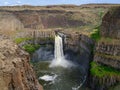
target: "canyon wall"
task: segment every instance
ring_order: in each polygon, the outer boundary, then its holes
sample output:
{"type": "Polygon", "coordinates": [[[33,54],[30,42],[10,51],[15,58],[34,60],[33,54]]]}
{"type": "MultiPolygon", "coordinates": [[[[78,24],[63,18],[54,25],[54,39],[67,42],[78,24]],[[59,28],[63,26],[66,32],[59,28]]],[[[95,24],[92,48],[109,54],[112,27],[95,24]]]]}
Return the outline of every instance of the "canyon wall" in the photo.
{"type": "Polygon", "coordinates": [[[0,90],[43,90],[41,85],[39,83],[32,68],[32,64],[31,66],[29,59],[30,60],[29,54],[19,48],[16,44],[11,41],[6,37],[2,35],[0,35],[0,90]]]}
{"type": "MultiPolygon", "coordinates": [[[[107,9],[112,5],[84,5],[80,6],[52,6],[40,7],[26,6],[4,7],[0,7],[0,33],[2,33],[13,36],[15,35],[19,35],[15,33],[20,33],[24,34],[24,31],[37,30],[43,30],[51,28],[51,29],[56,28],[66,28],[68,29],[66,34],[67,36],[65,39],[64,45],[65,45],[64,49],[66,57],[69,60],[74,60],[79,63],[81,68],[84,68],[84,72],[85,74],[89,73],[87,72],[89,68],[89,63],[92,57],[91,53],[92,53],[93,46],[94,42],[87,36],[82,34],[82,32],[86,32],[90,33],[92,31],[93,27],[99,24],[101,18],[100,13],[106,13],[107,9]],[[72,28],[70,32],[69,28],[72,28]],[[84,28],[80,27],[84,26],[84,28]],[[77,31],[74,30],[79,30],[77,31]]],[[[39,85],[34,73],[33,69],[29,63],[29,55],[23,51],[17,46],[12,42],[5,38],[0,36],[0,41],[1,39],[0,46],[0,88],[4,90],[26,90],[24,89],[31,90],[42,90],[41,86],[39,85]]],[[[94,61],[100,64],[101,65],[106,65],[112,67],[116,69],[120,69],[120,57],[119,59],[120,51],[119,39],[120,33],[119,34],[120,29],[119,24],[120,22],[119,17],[120,13],[119,12],[120,8],[116,8],[114,12],[109,11],[103,18],[103,21],[101,27],[101,34],[103,38],[96,45],[95,52],[94,61]],[[110,37],[107,39],[105,38],[110,37]]],[[[95,90],[104,89],[106,90],[106,86],[107,87],[115,84],[120,81],[119,76],[113,76],[108,78],[103,76],[102,80],[95,76],[91,76],[91,84],[92,89],[97,89],[95,90]],[[96,85],[100,82],[103,82],[101,87],[96,87],[96,85]],[[110,82],[110,84],[107,83],[110,82]]],[[[44,43],[44,38],[43,41],[44,43]]]]}
{"type": "Polygon", "coordinates": [[[77,32],[78,33],[72,33],[64,32],[65,31],[61,32],[65,35],[64,38],[64,52],[67,60],[70,60],[77,63],[81,69],[82,74],[86,75],[87,77],[89,67],[89,63],[92,57],[91,53],[92,51],[92,47],[94,44],[94,42],[87,36],[77,32]]]}
{"type": "Polygon", "coordinates": [[[85,4],[85,8],[84,5],[80,6],[72,6],[66,5],[61,6],[57,5],[59,6],[42,6],[44,7],[36,6],[12,6],[0,7],[0,33],[2,33],[13,36],[14,35],[17,33],[23,32],[26,30],[41,30],[57,28],[66,28],[75,30],[79,30],[82,32],[83,32],[85,28],[86,32],[90,32],[86,30],[90,30],[100,22],[100,17],[101,19],[100,13],[105,13],[111,5],[109,6],[105,5],[105,8],[104,5],[100,5],[99,7],[94,7],[94,5],[86,5],[85,4]],[[80,28],[82,27],[84,27],[81,31],[80,28]],[[88,8],[86,8],[86,6],[88,6],[88,8]]]}
{"type": "Polygon", "coordinates": [[[111,8],[108,12],[103,18],[101,28],[101,35],[105,37],[116,38],[120,39],[120,14],[119,16],[120,12],[120,8],[119,7],[117,8],[111,8]]]}
{"type": "MultiPolygon", "coordinates": [[[[89,21],[87,22],[83,21],[79,20],[81,19],[76,20],[73,18],[72,20],[73,14],[75,17],[75,14],[79,15],[81,13],[77,12],[72,12],[72,13],[62,10],[36,10],[38,11],[34,10],[29,10],[15,11],[11,11],[1,10],[0,13],[0,19],[1,19],[0,23],[1,23],[0,27],[1,31],[2,29],[6,30],[15,31],[24,30],[24,28],[35,29],[39,30],[41,29],[52,28],[69,27],[73,27],[86,25],[86,24],[91,22],[89,21]],[[6,27],[4,26],[7,25],[6,27]]],[[[86,16],[87,18],[87,15],[86,16]]]]}
{"type": "MultiPolygon", "coordinates": [[[[101,28],[100,30],[101,38],[96,44],[95,47],[93,64],[91,66],[91,75],[92,73],[90,80],[90,84],[92,88],[92,90],[107,90],[111,88],[112,86],[116,86],[117,88],[117,84],[119,87],[120,79],[120,73],[119,75],[120,69],[120,34],[119,36],[120,32],[120,7],[112,7],[103,18],[101,28]],[[95,69],[96,67],[98,71],[96,71],[99,75],[95,74],[95,69]],[[93,72],[92,70],[94,70],[93,72]]],[[[114,90],[113,88],[112,90],[114,90]]]]}

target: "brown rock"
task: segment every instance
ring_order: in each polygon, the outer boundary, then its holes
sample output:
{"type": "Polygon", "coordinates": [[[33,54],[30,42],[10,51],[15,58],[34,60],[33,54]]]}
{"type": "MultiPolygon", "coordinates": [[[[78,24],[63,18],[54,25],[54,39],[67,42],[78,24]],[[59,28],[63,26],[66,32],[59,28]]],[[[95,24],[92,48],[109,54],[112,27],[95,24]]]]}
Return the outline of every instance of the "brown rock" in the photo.
{"type": "Polygon", "coordinates": [[[0,90],[43,90],[41,86],[38,82],[38,80],[37,80],[34,72],[30,64],[29,63],[29,54],[28,54],[22,50],[16,45],[14,43],[7,39],[3,38],[0,35],[0,41],[1,39],[0,46],[0,90]]]}
{"type": "Polygon", "coordinates": [[[112,8],[110,8],[110,9],[107,13],[103,18],[101,28],[101,35],[105,37],[115,38],[119,38],[120,40],[120,6],[112,8]]]}

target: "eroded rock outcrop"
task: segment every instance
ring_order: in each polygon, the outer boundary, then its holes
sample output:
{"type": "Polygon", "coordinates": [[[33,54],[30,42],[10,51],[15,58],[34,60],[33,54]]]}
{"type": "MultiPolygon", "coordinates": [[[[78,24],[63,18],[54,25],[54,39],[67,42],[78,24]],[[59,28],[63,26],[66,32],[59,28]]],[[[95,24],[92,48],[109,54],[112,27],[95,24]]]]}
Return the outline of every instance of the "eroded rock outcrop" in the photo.
{"type": "Polygon", "coordinates": [[[116,7],[118,8],[114,7],[112,8],[108,11],[108,12],[103,18],[101,28],[101,35],[105,37],[116,38],[120,39],[120,7],[116,7]]]}
{"type": "Polygon", "coordinates": [[[29,61],[30,57],[29,59],[29,54],[22,50],[15,44],[8,39],[2,35],[0,35],[0,90],[43,90],[41,86],[37,80],[34,72],[31,65],[30,65],[29,61]]]}
{"type": "MultiPolygon", "coordinates": [[[[94,58],[95,61],[100,63],[103,64],[110,66],[117,69],[120,69],[120,45],[116,43],[114,44],[107,44],[103,42],[99,42],[96,46],[96,50],[94,58]]],[[[119,40],[118,42],[120,42],[119,40]]]]}

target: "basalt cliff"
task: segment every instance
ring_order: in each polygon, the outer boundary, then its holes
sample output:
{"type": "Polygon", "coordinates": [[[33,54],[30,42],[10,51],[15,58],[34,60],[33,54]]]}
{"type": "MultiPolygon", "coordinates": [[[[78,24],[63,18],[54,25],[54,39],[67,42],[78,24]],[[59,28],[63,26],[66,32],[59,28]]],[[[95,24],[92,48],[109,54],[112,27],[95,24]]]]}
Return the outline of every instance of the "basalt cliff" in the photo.
{"type": "Polygon", "coordinates": [[[64,29],[73,30],[71,31],[75,30],[88,34],[92,31],[92,27],[93,28],[100,23],[100,22],[102,15],[104,15],[111,6],[117,6],[113,4],[107,5],[95,5],[89,4],[87,5],[76,6],[72,5],[67,5],[49,6],[12,6],[6,6],[0,7],[0,32],[8,35],[12,35],[12,36],[17,33],[23,32],[27,30],[27,31],[34,30],[43,30],[60,28],[64,29]]]}
{"type": "Polygon", "coordinates": [[[53,59],[54,37],[55,33],[54,31],[58,30],[59,34],[64,40],[63,45],[64,43],[64,52],[67,59],[73,61],[77,62],[80,66],[80,68],[84,68],[83,72],[85,76],[89,76],[87,81],[91,90],[106,90],[110,89],[113,90],[120,87],[119,82],[120,84],[120,25],[119,27],[120,21],[120,7],[114,8],[109,8],[112,6],[118,6],[120,5],[104,4],[103,5],[97,4],[88,4],[86,5],[77,6],[71,5],[47,6],[10,6],[0,7],[0,70],[0,89],[3,90],[42,90],[42,88],[38,81],[30,63],[31,58],[26,52],[22,50],[24,45],[30,45],[37,44],[41,45],[40,49],[38,50],[37,54],[32,52],[31,56],[37,61],[44,59],[45,60],[53,59]],[[96,41],[92,40],[91,36],[91,32],[94,32],[98,26],[100,26],[99,34],[100,38],[96,41]],[[8,38],[2,35],[6,35],[10,38],[8,38]],[[15,41],[18,45],[12,42],[15,41]],[[88,75],[89,69],[90,71],[88,75]]]}
{"type": "Polygon", "coordinates": [[[99,40],[98,41],[95,46],[94,57],[92,64],[91,62],[91,67],[90,71],[92,75],[91,76],[90,82],[92,89],[93,90],[118,90],[120,81],[120,49],[120,17],[120,7],[114,7],[110,9],[103,18],[102,20],[102,24],[100,30],[101,39],[99,40]]]}
{"type": "Polygon", "coordinates": [[[22,50],[14,43],[5,36],[1,35],[0,36],[0,90],[43,90],[41,85],[39,83],[37,79],[36,80],[35,72],[34,72],[30,63],[30,59],[29,54],[22,50]]]}

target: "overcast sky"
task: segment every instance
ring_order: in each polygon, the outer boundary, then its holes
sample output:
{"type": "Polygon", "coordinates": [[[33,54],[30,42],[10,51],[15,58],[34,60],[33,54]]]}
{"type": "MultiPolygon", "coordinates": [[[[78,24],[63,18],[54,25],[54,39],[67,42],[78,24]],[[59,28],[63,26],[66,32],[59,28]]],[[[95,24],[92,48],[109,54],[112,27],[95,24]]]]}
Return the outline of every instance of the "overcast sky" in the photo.
{"type": "Polygon", "coordinates": [[[78,5],[92,3],[115,3],[120,4],[120,0],[0,0],[0,6],[16,5],[27,5],[25,4],[30,5],[41,5],[39,6],[48,5],[52,5],[67,4],[73,4],[78,5]]]}

